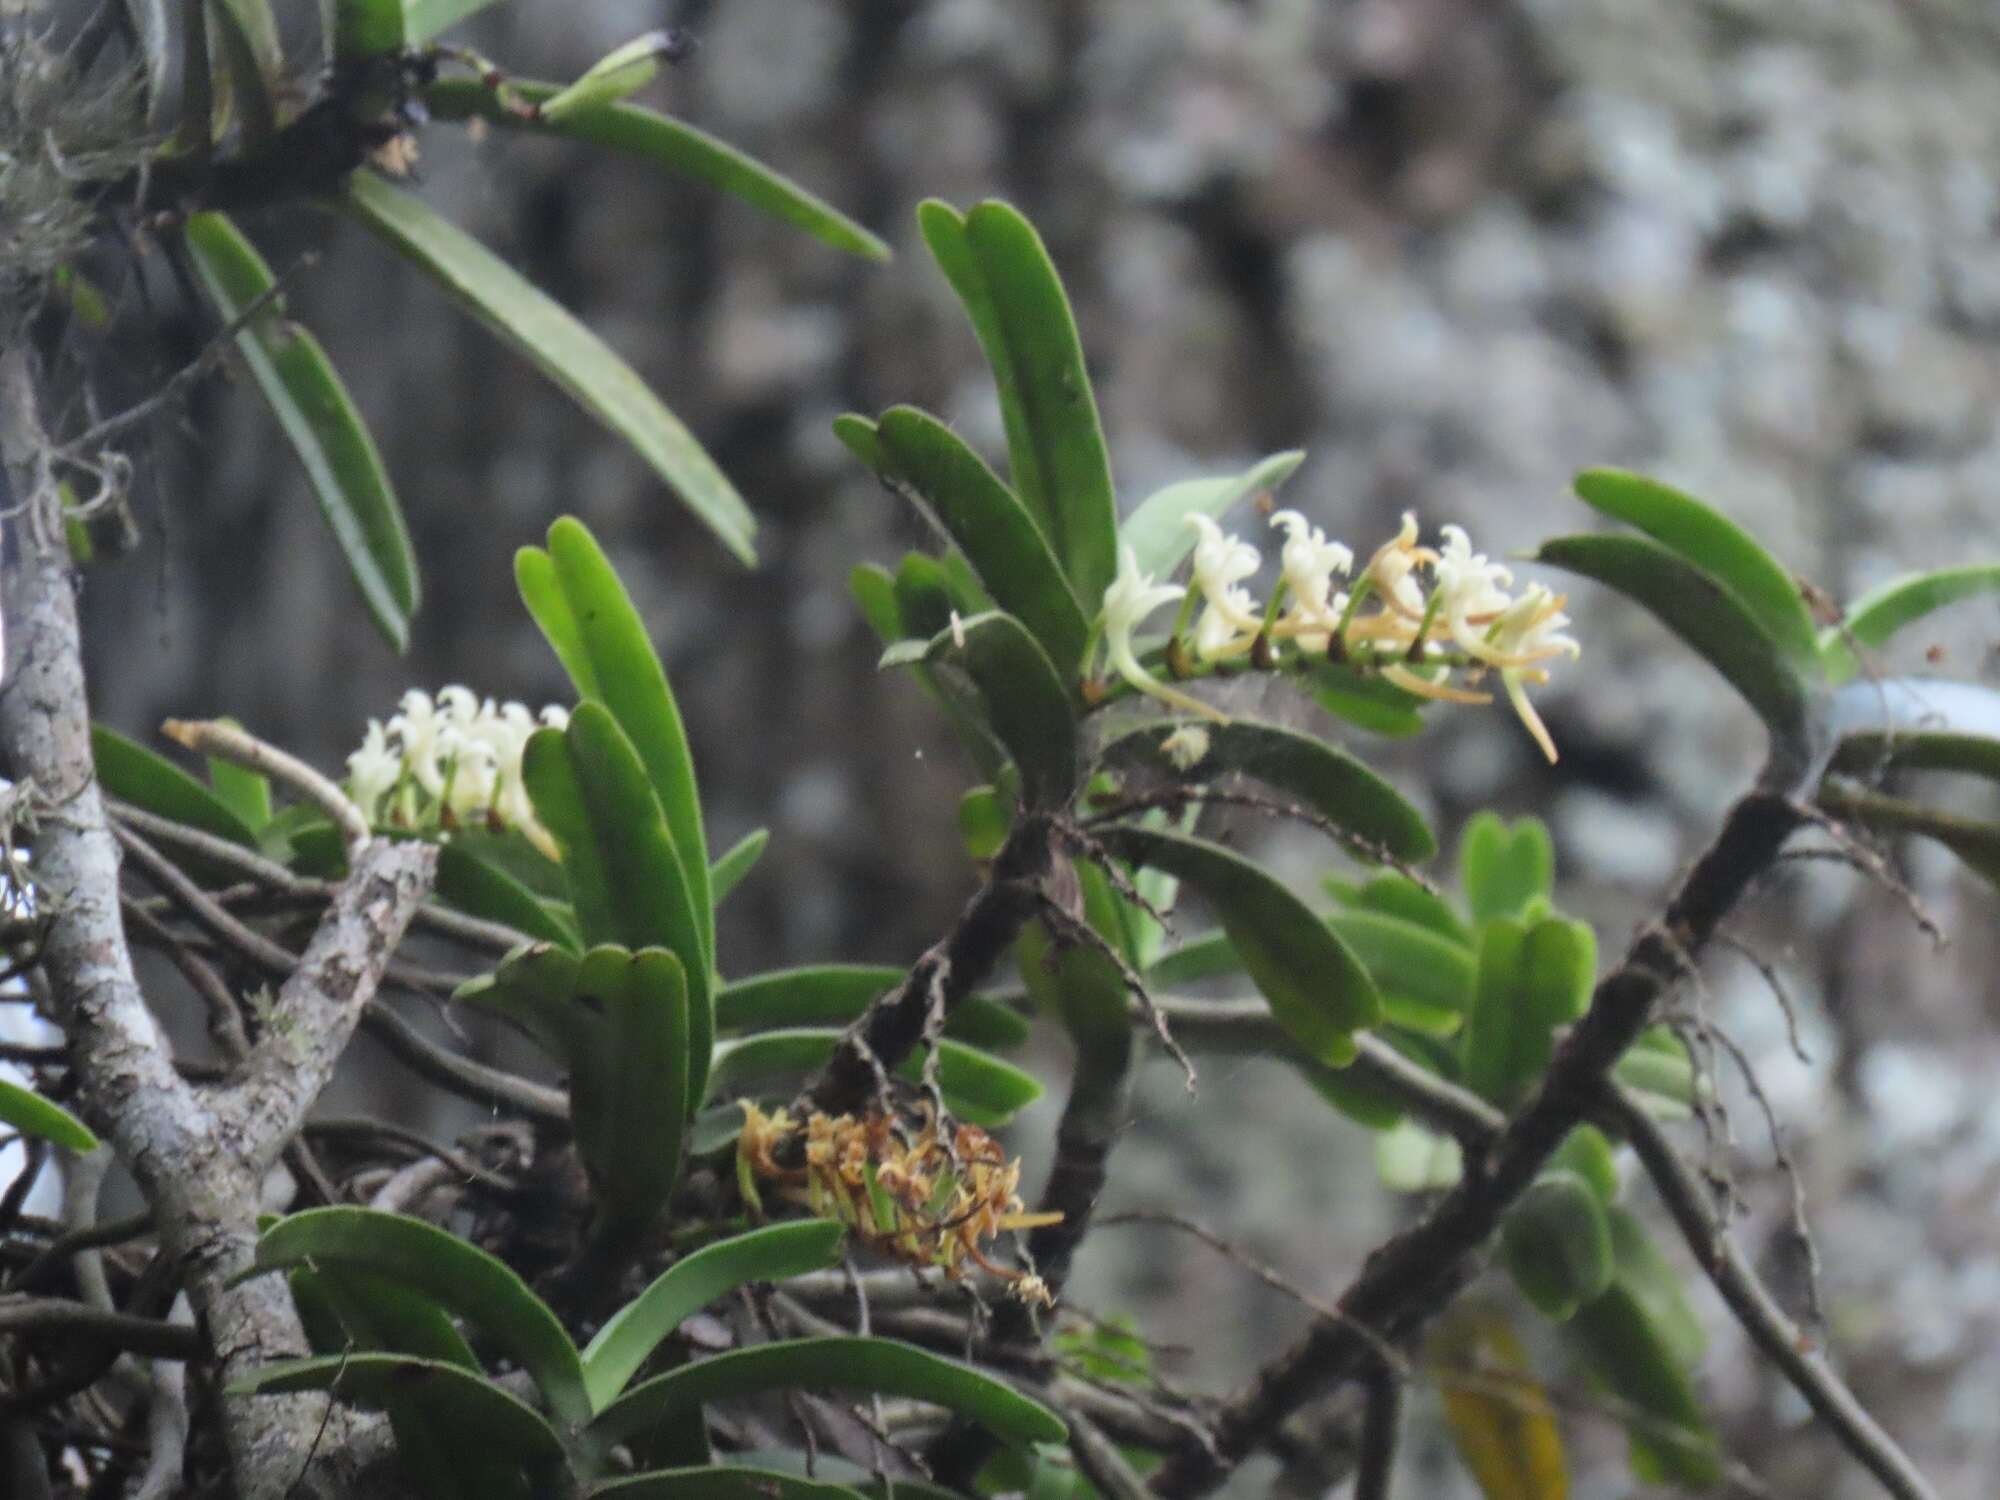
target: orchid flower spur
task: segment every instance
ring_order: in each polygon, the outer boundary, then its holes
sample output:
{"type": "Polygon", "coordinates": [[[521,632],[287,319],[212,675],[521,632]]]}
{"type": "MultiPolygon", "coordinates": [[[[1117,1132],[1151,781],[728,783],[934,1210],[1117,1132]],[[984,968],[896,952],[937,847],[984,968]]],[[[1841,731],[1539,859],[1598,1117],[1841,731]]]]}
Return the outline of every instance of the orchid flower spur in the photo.
{"type": "Polygon", "coordinates": [[[1135,550],[1128,545],[1121,548],[1119,572],[1104,594],[1102,621],[1108,663],[1133,689],[1173,706],[1219,722],[1227,722],[1227,716],[1211,706],[1158,680],[1138,661],[1132,635],[1139,623],[1165,605],[1183,600],[1187,590],[1181,585],[1159,584],[1139,571],[1135,550]]]}

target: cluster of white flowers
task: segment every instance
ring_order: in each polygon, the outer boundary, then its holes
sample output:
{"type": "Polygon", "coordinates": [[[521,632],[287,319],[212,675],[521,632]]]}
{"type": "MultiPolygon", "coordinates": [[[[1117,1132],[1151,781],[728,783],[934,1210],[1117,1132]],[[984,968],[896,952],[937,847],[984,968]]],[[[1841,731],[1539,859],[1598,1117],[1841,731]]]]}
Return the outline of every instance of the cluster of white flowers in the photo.
{"type": "Polygon", "coordinates": [[[1132,637],[1136,627],[1166,603],[1182,605],[1166,660],[1177,676],[1247,655],[1259,666],[1275,663],[1281,646],[1379,671],[1385,679],[1418,696],[1455,702],[1490,703],[1493,695],[1476,687],[1489,672],[1497,674],[1510,703],[1550,761],[1557,759],[1554,744],[1524,692],[1527,685],[1547,683],[1549,661],[1579,655],[1578,642],[1563,633],[1565,597],[1534,583],[1514,595],[1511,570],[1475,552],[1463,527],[1441,527],[1442,548],[1423,547],[1414,514],[1406,513],[1400,531],[1356,574],[1351,549],[1328,538],[1295,509],[1272,514],[1271,525],[1285,532],[1279,585],[1268,604],[1259,605],[1245,584],[1261,567],[1260,551],[1200,514],[1187,521],[1199,533],[1189,586],[1158,582],[1140,573],[1133,549],[1123,548],[1118,576],[1105,593],[1101,626],[1110,667],[1135,689],[1184,710],[1224,722],[1222,712],[1154,676],[1140,660],[1132,637]],[[1179,636],[1192,623],[1192,658],[1179,646],[1179,636]]]}
{"type": "Polygon", "coordinates": [[[440,689],[435,698],[417,689],[406,692],[388,723],[370,719],[361,747],[348,757],[349,794],[373,824],[415,829],[485,826],[518,829],[553,858],[553,840],[537,821],[522,778],[522,756],[530,736],[540,726],[565,727],[568,711],[556,706],[545,707],[538,716],[520,703],[478,699],[467,687],[455,685],[440,689]]]}

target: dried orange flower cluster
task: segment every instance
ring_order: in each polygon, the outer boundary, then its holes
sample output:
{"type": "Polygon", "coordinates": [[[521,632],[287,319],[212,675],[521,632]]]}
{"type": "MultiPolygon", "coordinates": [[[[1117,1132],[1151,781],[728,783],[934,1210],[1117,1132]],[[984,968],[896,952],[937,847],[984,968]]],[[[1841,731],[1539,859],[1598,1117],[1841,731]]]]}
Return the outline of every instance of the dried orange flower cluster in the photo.
{"type": "Polygon", "coordinates": [[[830,1117],[815,1111],[800,1124],[781,1108],[768,1115],[745,1099],[745,1121],[738,1145],[738,1178],[746,1202],[759,1206],[758,1179],[774,1182],[818,1216],[836,1218],[875,1250],[918,1267],[937,1267],[956,1280],[973,1264],[1007,1283],[1013,1296],[1025,1302],[1050,1305],[1049,1291],[1039,1276],[994,1263],[981,1248],[997,1234],[1059,1222],[1061,1214],[1026,1212],[1018,1190],[1021,1167],[990,1134],[974,1125],[955,1124],[946,1135],[927,1100],[917,1105],[912,1120],[893,1113],[830,1117]],[[781,1146],[804,1129],[805,1165],[790,1168],[778,1160],[781,1146]]]}

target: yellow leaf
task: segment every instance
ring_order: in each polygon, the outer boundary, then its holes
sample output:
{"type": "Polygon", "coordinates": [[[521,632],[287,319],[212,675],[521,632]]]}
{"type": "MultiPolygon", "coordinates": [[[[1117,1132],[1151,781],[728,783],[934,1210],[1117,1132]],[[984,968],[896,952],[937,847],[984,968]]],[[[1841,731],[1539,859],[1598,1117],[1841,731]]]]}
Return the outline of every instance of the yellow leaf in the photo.
{"type": "Polygon", "coordinates": [[[1429,1370],[1441,1388],[1446,1417],[1458,1451],[1488,1500],[1566,1500],[1568,1489],[1565,1455],[1551,1404],[1528,1364],[1520,1341],[1507,1321],[1490,1310],[1456,1311],[1441,1323],[1428,1344],[1429,1370]]]}

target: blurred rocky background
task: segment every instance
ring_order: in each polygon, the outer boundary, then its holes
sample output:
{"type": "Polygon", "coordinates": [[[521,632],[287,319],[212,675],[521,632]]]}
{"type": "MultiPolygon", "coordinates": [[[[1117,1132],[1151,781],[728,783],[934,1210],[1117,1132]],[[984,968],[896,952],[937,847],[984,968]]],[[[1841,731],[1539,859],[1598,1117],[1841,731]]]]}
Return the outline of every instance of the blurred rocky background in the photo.
{"type": "MultiPolygon", "coordinates": [[[[1285,497],[1365,553],[1408,507],[1507,552],[1588,523],[1564,482],[1586,463],[1638,466],[1722,503],[1818,587],[1844,599],[1896,571],[2000,553],[2000,10],[1983,0],[856,0],[516,0],[481,17],[470,39],[528,76],[569,76],[647,26],[691,26],[703,46],[657,88],[665,106],[784,169],[894,242],[894,266],[854,263],[707,191],[545,143],[426,132],[423,190],[597,327],[655,383],[735,478],[762,520],[760,568],[744,573],[694,530],[636,461],[403,267],[337,224],[251,225],[278,266],[323,248],[294,296],[368,409],[416,531],[428,595],[406,660],[370,633],[287,450],[248,390],[211,387],[152,445],[139,551],[89,574],[87,603],[100,714],[142,734],[166,715],[231,714],[333,766],[406,686],[465,681],[482,694],[553,700],[561,680],[511,592],[511,551],[572,510],[602,534],[656,629],[696,743],[717,847],[769,823],[773,852],[726,913],[725,964],[910,957],[947,922],[969,887],[951,816],[965,770],[911,686],[881,677],[844,585],[855,561],[895,559],[918,533],[829,436],[832,415],[914,400],[993,450],[998,417],[973,338],[912,231],[919,198],[1011,197],[1038,222],[1072,290],[1127,503],[1159,484],[1300,445],[1311,455],[1285,497]]],[[[1988,1496],[2000,1467],[2000,1104],[1995,1104],[1994,893],[1918,849],[1891,852],[1953,945],[1934,949],[1896,898],[1825,861],[1787,867],[1741,927],[1799,1007],[1810,1065],[1798,1061],[1758,969],[1719,954],[1699,998],[1757,1065],[1794,1154],[1823,1259],[1831,1337],[1858,1390],[1950,1497],[1988,1496]]],[[[1615,951],[1756,767],[1756,727],[1716,678],[1637,612],[1583,585],[1572,596],[1586,655],[1544,694],[1564,762],[1550,771],[1504,712],[1444,712],[1417,742],[1365,747],[1451,829],[1475,806],[1538,812],[1554,825],[1567,900],[1615,951]]],[[[1375,1189],[1366,1140],[1272,1068],[1216,1062],[1191,1103],[1168,1068],[1153,1071],[1116,1167],[1118,1203],[1180,1207],[1223,1229],[1320,1295],[1409,1207],[1375,1189]]],[[[1150,1332],[1234,1376],[1290,1336],[1299,1312],[1199,1246],[1125,1228],[1094,1240],[1080,1291],[1097,1308],[1140,1307],[1150,1332]]],[[[1738,1455],[1771,1494],[1863,1497],[1873,1487],[1748,1354],[1703,1286],[1716,1337],[1705,1373],[1738,1455]]],[[[1804,1298],[1765,1128],[1742,1098],[1733,1112],[1747,1235],[1793,1308],[1804,1298]]],[[[2000,606],[1966,605],[1909,645],[1905,665],[1994,680],[2000,606]]],[[[1572,1422],[1585,1496],[1630,1494],[1612,1424],[1572,1422]]],[[[1409,1448],[1412,1494],[1465,1493],[1434,1436],[1409,1448]]],[[[207,335],[186,318],[151,356],[166,371],[207,335]]],[[[1322,856],[1286,845],[1302,879],[1322,856]]]]}

